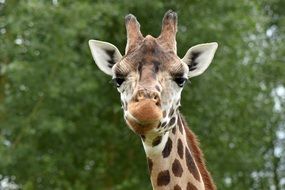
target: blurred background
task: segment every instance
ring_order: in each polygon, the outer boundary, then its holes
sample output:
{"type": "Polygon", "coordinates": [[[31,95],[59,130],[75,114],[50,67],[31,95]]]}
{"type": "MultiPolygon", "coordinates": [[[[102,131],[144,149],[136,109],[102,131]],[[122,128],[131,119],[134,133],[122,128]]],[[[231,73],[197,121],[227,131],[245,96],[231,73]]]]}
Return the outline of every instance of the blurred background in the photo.
{"type": "Polygon", "coordinates": [[[146,190],[151,188],[144,150],[139,138],[126,127],[120,106],[119,94],[110,82],[111,78],[103,74],[94,63],[88,45],[88,39],[97,39],[114,43],[123,53],[126,42],[124,16],[129,13],[135,14],[141,24],[141,29],[144,34],[159,35],[162,17],[169,8],[178,12],[179,24],[177,39],[179,56],[183,56],[188,48],[199,43],[218,41],[219,47],[213,62],[205,74],[192,80],[191,84],[186,86],[182,96],[182,110],[191,128],[199,138],[207,161],[207,165],[219,189],[224,190],[278,190],[285,189],[285,34],[285,0],[200,0],[160,1],[148,0],[140,1],[124,0],[120,1],[112,0],[0,0],[0,190],[21,189],[32,190],[36,189],[117,190],[146,190]]]}

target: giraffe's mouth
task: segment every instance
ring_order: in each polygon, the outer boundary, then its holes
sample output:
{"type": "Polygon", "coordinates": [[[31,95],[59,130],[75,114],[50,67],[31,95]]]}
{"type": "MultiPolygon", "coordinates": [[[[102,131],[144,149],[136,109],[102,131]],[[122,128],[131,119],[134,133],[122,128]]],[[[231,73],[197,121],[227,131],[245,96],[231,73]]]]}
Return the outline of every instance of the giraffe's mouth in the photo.
{"type": "Polygon", "coordinates": [[[128,107],[128,111],[126,115],[126,119],[128,124],[135,132],[139,134],[143,134],[148,131],[158,126],[162,117],[162,111],[160,107],[153,100],[149,99],[145,99],[138,102],[131,102],[128,107]]]}

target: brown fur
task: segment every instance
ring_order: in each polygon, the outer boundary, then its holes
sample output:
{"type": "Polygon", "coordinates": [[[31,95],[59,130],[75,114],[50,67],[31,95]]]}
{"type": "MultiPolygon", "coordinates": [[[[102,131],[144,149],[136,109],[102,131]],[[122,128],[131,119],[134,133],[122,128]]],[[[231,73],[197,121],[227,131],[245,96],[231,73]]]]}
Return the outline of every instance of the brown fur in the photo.
{"type": "Polygon", "coordinates": [[[195,135],[188,127],[183,116],[181,114],[181,119],[183,123],[184,128],[186,133],[188,146],[191,148],[191,152],[194,156],[195,161],[198,166],[200,172],[203,179],[203,181],[205,185],[205,189],[208,190],[216,190],[216,187],[209,172],[207,171],[204,159],[204,156],[202,152],[199,147],[199,142],[196,136],[195,135]]]}
{"type": "MultiPolygon", "coordinates": [[[[180,60],[176,54],[176,48],[177,14],[172,11],[168,11],[163,18],[162,29],[160,36],[157,38],[147,35],[144,39],[141,33],[139,24],[133,15],[128,15],[126,18],[126,24],[128,43],[127,41],[126,53],[121,62],[116,65],[114,70],[116,74],[124,75],[125,73],[138,72],[139,74],[138,84],[134,92],[134,97],[129,104],[128,109],[131,114],[138,120],[138,123],[134,120],[127,118],[127,122],[136,133],[143,134],[159,123],[155,123],[163,116],[162,110],[160,110],[160,104],[156,104],[154,100],[147,92],[147,90],[154,92],[159,96],[161,91],[159,84],[156,80],[156,76],[158,69],[161,73],[166,70],[170,75],[172,77],[180,73],[186,73],[185,69],[182,65],[180,60]],[[140,91],[145,92],[141,97],[140,91]]],[[[207,170],[204,161],[203,154],[199,148],[199,143],[194,134],[188,127],[183,117],[182,117],[180,122],[182,122],[185,130],[185,135],[183,128],[179,125],[181,134],[186,136],[189,149],[185,147],[185,153],[189,152],[189,156],[185,155],[185,158],[190,164],[186,166],[198,182],[201,178],[197,172],[196,164],[197,166],[202,178],[206,190],[215,190],[216,188],[210,174],[207,170]],[[190,157],[189,148],[194,158],[190,157]]],[[[157,183],[158,187],[170,184],[170,175],[168,170],[164,170],[158,174],[157,183]]],[[[162,153],[164,159],[170,155],[172,148],[172,142],[169,138],[162,153]]],[[[179,163],[175,163],[172,168],[174,175],[180,176],[183,170],[180,170],[179,163]]],[[[186,189],[198,189],[189,182],[186,189]]],[[[176,122],[175,118],[173,117],[169,123],[169,127],[176,122]]],[[[154,139],[151,144],[155,146],[161,142],[154,139]]],[[[184,150],[182,145],[179,155],[182,159],[184,150]]],[[[169,117],[171,117],[175,109],[169,111],[169,117]]]]}
{"type": "Polygon", "coordinates": [[[114,65],[114,70],[117,75],[122,75],[124,76],[131,72],[137,72],[138,65],[141,64],[145,65],[145,63],[149,64],[155,62],[160,62],[159,69],[162,72],[166,70],[171,74],[174,73],[182,73],[186,72],[184,67],[182,66],[181,61],[177,56],[174,51],[170,50],[165,44],[161,42],[157,39],[149,35],[148,35],[141,41],[140,41],[132,51],[128,51],[126,55],[123,57],[122,61],[114,65]]]}
{"type": "MultiPolygon", "coordinates": [[[[133,131],[141,136],[147,154],[152,184],[155,190],[161,190],[170,189],[179,190],[183,189],[192,190],[197,189],[216,190],[210,174],[207,170],[204,161],[203,154],[199,148],[199,144],[193,132],[188,128],[184,119],[179,117],[178,107],[180,106],[180,100],[181,90],[177,87],[183,87],[183,83],[178,82],[184,79],[189,72],[189,66],[185,63],[177,56],[176,49],[177,14],[170,10],[164,15],[160,37],[156,38],[148,35],[144,38],[140,31],[140,26],[135,17],[130,14],[125,17],[125,21],[127,33],[127,44],[125,54],[119,62],[107,60],[111,69],[112,66],[113,77],[117,83],[125,113],[125,118],[127,123],[133,131]],[[172,134],[166,132],[172,130],[172,134]],[[179,130],[175,125],[177,122],[179,130]],[[126,81],[123,86],[122,81],[126,81]]],[[[115,50],[110,52],[105,50],[109,57],[113,59],[115,50]]]]}

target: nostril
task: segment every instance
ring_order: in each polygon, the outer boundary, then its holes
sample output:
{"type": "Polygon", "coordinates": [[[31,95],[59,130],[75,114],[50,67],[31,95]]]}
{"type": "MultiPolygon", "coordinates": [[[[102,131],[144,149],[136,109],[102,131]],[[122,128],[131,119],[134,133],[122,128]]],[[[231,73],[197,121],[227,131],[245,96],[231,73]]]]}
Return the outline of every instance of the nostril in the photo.
{"type": "Polygon", "coordinates": [[[157,100],[156,103],[157,106],[161,106],[160,100],[157,100]]]}
{"type": "Polygon", "coordinates": [[[139,91],[141,92],[138,92],[136,97],[135,100],[137,102],[138,102],[143,99],[144,99],[144,95],[143,92],[139,91]]]}
{"type": "Polygon", "coordinates": [[[145,99],[149,99],[155,102],[156,105],[158,106],[162,105],[160,103],[160,98],[159,94],[147,91],[138,91],[135,96],[134,95],[133,101],[137,102],[141,102],[140,101],[145,99]]]}
{"type": "Polygon", "coordinates": [[[153,99],[158,107],[159,105],[160,107],[160,99],[158,95],[155,95],[154,94],[153,99]]]}
{"type": "Polygon", "coordinates": [[[157,102],[159,99],[158,95],[154,95],[153,99],[157,102]]]}

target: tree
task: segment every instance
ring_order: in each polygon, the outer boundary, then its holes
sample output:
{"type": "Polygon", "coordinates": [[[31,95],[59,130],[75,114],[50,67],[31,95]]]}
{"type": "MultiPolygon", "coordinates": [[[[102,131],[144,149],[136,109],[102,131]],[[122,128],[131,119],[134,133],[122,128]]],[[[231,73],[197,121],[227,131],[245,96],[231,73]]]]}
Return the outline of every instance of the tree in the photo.
{"type": "Polygon", "coordinates": [[[10,0],[0,2],[0,156],[0,178],[5,181],[13,182],[24,189],[139,189],[151,189],[144,153],[140,140],[126,126],[123,120],[118,94],[111,84],[107,85],[110,79],[101,73],[93,62],[87,43],[92,38],[113,42],[123,52],[126,40],[123,17],[130,12],[136,15],[142,26],[142,32],[157,35],[160,31],[159,24],[165,11],[170,8],[178,11],[179,23],[177,42],[179,55],[183,55],[189,47],[198,43],[216,41],[220,44],[217,55],[208,71],[202,76],[194,79],[182,95],[182,112],[187,116],[191,129],[198,135],[210,170],[219,189],[268,189],[272,187],[283,189],[285,156],[284,143],[284,95],[281,91],[285,84],[284,45],[284,2],[280,0],[264,1],[228,0],[198,1],[170,1],[166,3],[148,0],[135,3],[129,0],[119,1],[60,1],[10,0]]]}

